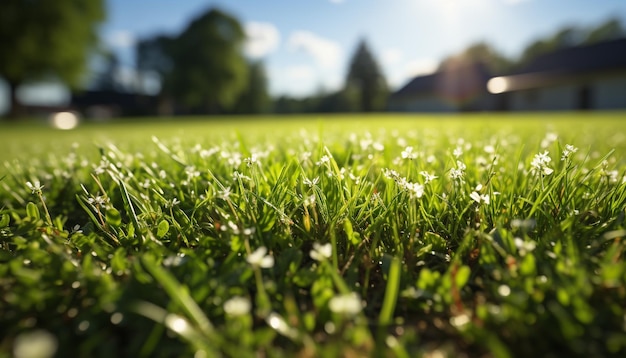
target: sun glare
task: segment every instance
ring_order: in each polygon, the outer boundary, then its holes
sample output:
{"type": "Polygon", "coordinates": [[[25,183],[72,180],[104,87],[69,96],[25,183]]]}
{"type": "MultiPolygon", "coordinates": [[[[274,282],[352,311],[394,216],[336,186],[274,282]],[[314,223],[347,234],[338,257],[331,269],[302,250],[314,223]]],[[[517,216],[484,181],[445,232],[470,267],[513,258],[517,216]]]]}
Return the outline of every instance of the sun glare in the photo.
{"type": "Polygon", "coordinates": [[[77,126],[79,122],[78,118],[75,113],[69,112],[58,112],[53,114],[51,118],[52,125],[56,128],[62,130],[69,130],[73,129],[77,126]]]}
{"type": "Polygon", "coordinates": [[[493,94],[497,94],[505,92],[508,90],[509,84],[507,79],[503,77],[494,77],[488,81],[487,86],[488,91],[493,94]]]}

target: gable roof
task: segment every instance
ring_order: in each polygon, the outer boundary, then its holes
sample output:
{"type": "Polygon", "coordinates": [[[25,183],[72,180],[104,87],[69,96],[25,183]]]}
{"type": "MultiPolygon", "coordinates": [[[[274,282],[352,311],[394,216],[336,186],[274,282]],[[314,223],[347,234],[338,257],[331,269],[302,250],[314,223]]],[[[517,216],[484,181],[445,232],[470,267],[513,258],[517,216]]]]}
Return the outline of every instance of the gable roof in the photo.
{"type": "Polygon", "coordinates": [[[608,70],[619,68],[626,68],[626,38],[613,40],[589,45],[572,47],[561,49],[538,57],[522,68],[513,74],[532,73],[557,73],[566,74],[608,70]]]}

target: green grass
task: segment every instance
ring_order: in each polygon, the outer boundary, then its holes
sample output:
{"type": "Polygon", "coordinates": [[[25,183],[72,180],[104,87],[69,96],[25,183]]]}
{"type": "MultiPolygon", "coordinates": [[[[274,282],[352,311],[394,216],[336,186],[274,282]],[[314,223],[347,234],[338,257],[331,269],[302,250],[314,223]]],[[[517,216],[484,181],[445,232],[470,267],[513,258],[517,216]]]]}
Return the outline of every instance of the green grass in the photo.
{"type": "Polygon", "coordinates": [[[571,113],[501,114],[450,116],[373,115],[245,118],[118,121],[112,124],[87,124],[69,132],[54,131],[42,123],[2,125],[0,132],[0,356],[20,356],[26,350],[66,356],[373,356],[413,357],[428,354],[450,356],[622,356],[626,354],[626,271],[625,252],[626,168],[625,113],[571,113]]]}

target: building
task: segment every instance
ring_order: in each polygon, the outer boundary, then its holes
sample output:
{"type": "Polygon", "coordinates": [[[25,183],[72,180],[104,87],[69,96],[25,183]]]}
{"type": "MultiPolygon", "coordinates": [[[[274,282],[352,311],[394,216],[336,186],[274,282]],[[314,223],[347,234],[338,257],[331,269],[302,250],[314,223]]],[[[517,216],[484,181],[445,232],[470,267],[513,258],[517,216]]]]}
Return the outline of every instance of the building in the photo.
{"type": "Polygon", "coordinates": [[[480,64],[473,63],[449,66],[430,75],[416,77],[403,87],[391,95],[388,106],[391,111],[408,112],[452,112],[491,109],[494,98],[488,93],[486,85],[491,76],[486,67],[480,64]]]}
{"type": "Polygon", "coordinates": [[[512,111],[527,110],[609,110],[626,108],[626,38],[584,46],[566,48],[538,57],[515,73],[507,76],[497,77],[489,81],[489,90],[497,94],[505,104],[504,107],[512,111]]]}
{"type": "Polygon", "coordinates": [[[427,76],[416,77],[390,97],[389,109],[393,111],[430,112],[486,111],[499,110],[524,111],[565,110],[603,110],[626,109],[626,39],[618,39],[589,45],[566,48],[538,57],[525,66],[511,74],[492,78],[484,66],[476,64],[459,68],[446,69],[427,76]]]}

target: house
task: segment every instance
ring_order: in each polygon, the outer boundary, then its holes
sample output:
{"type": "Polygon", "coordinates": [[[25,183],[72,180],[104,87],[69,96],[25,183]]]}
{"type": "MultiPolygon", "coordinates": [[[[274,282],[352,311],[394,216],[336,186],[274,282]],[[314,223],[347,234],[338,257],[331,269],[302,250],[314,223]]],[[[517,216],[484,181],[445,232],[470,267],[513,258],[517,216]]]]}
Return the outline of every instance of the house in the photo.
{"type": "Polygon", "coordinates": [[[504,76],[491,77],[488,71],[480,64],[441,70],[431,75],[416,77],[403,87],[391,95],[388,108],[393,111],[436,112],[454,112],[472,110],[501,110],[524,111],[563,110],[599,110],[626,109],[626,38],[588,45],[565,48],[538,57],[517,71],[504,76]]]}
{"type": "Polygon", "coordinates": [[[492,109],[494,98],[487,90],[486,84],[492,76],[484,65],[477,63],[464,63],[449,66],[430,75],[416,77],[403,87],[391,95],[389,101],[389,110],[403,112],[447,112],[472,111],[492,109]]]}
{"type": "Polygon", "coordinates": [[[88,90],[72,94],[71,102],[71,106],[85,117],[96,119],[104,119],[123,116],[153,115],[157,113],[158,101],[156,96],[143,94],[122,92],[111,90],[88,90]]]}
{"type": "Polygon", "coordinates": [[[488,84],[489,90],[499,96],[509,110],[606,110],[626,108],[626,38],[588,45],[566,48],[538,57],[512,75],[492,78],[488,84]]]}

